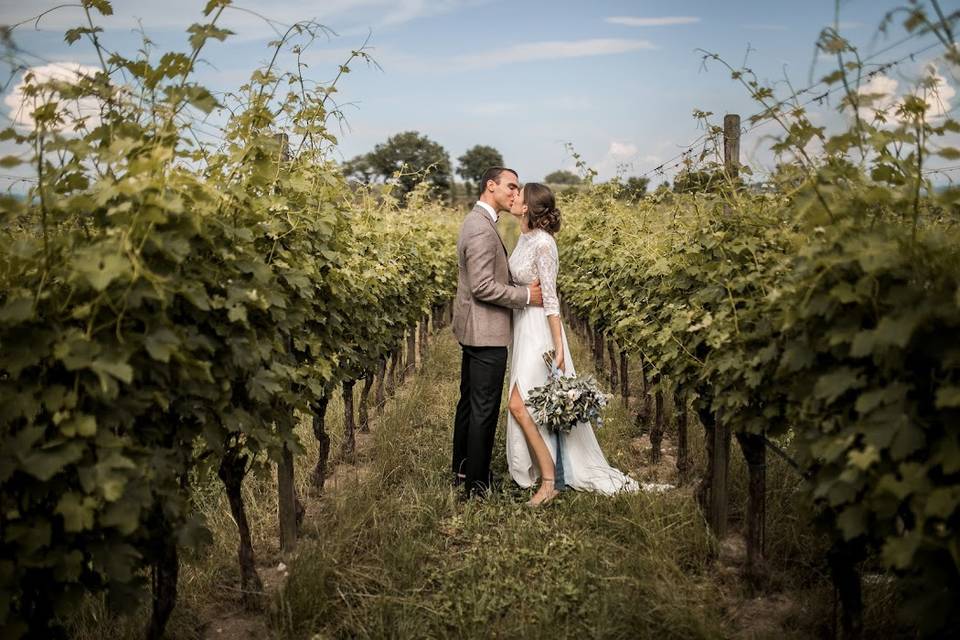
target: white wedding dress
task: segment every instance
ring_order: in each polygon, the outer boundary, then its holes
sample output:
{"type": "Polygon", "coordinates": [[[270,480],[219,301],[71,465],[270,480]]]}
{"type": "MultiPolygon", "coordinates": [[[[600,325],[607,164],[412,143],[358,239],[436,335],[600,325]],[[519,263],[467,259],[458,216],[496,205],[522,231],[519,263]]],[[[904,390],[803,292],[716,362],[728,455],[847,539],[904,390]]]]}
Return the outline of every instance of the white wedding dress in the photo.
{"type": "MultiPolygon", "coordinates": [[[[525,402],[530,390],[546,383],[549,372],[541,354],[554,348],[547,315],[559,315],[559,302],[556,290],[556,281],[559,263],[556,243],[552,235],[542,230],[533,230],[521,235],[509,261],[510,270],[517,285],[527,285],[539,277],[544,306],[530,306],[513,312],[513,340],[510,367],[509,394],[516,386],[525,402]]],[[[581,423],[562,436],[538,427],[557,467],[557,489],[562,486],[609,495],[622,491],[638,491],[640,487],[636,481],[608,464],[590,424],[581,423]],[[561,459],[557,461],[558,439],[561,459]]],[[[519,423],[507,411],[506,452],[510,474],[516,483],[525,488],[535,485],[539,475],[519,423]]],[[[564,329],[562,333],[566,375],[575,375],[575,370],[564,329]]]]}

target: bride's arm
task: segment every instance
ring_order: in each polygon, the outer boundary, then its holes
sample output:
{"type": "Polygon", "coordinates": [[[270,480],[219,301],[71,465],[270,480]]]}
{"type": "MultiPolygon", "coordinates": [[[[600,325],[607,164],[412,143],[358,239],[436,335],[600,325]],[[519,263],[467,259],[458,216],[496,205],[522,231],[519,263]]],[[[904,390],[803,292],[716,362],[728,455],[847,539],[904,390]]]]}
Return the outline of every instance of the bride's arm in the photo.
{"type": "Polygon", "coordinates": [[[553,344],[556,355],[555,361],[558,368],[565,372],[564,352],[562,336],[562,323],[560,313],[559,301],[556,289],[556,284],[558,269],[558,260],[553,242],[545,242],[536,248],[536,256],[537,270],[541,285],[543,300],[543,304],[551,332],[553,344]]]}
{"type": "Polygon", "coordinates": [[[565,373],[565,364],[564,351],[562,339],[562,334],[561,319],[559,314],[547,316],[551,331],[554,348],[556,354],[555,361],[556,365],[561,372],[565,373]]]}

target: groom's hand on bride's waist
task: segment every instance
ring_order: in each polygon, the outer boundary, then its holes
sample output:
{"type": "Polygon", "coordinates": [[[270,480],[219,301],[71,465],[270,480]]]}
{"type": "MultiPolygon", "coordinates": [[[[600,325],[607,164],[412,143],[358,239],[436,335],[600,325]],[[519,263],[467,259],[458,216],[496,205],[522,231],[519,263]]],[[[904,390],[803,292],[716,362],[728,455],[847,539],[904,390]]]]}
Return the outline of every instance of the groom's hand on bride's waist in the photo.
{"type": "Polygon", "coordinates": [[[528,286],[529,298],[529,305],[534,306],[543,306],[542,295],[540,284],[540,280],[536,279],[528,286]]]}

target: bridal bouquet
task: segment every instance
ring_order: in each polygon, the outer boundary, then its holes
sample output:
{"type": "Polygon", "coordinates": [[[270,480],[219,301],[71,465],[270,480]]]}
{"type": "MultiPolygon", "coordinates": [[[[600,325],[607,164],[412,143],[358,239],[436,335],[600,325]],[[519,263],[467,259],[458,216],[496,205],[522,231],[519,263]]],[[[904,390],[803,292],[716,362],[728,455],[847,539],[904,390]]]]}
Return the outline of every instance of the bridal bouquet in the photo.
{"type": "Polygon", "coordinates": [[[551,350],[543,354],[543,359],[550,370],[547,383],[530,391],[526,401],[534,420],[541,426],[553,432],[569,432],[573,427],[582,422],[591,422],[599,428],[603,425],[602,410],[609,400],[592,376],[564,376],[554,363],[555,351],[551,350]]]}

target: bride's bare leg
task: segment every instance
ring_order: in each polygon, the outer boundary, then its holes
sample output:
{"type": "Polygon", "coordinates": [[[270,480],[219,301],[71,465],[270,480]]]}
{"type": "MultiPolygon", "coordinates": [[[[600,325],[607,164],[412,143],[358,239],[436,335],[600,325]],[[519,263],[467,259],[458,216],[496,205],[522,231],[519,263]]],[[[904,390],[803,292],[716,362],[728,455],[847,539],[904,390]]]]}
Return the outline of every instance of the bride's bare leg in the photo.
{"type": "Polygon", "coordinates": [[[535,423],[529,413],[521,397],[516,385],[513,386],[508,406],[510,413],[519,424],[536,463],[540,471],[542,481],[540,487],[531,500],[531,504],[539,504],[554,497],[558,493],[555,489],[555,465],[548,449],[535,423]]]}

